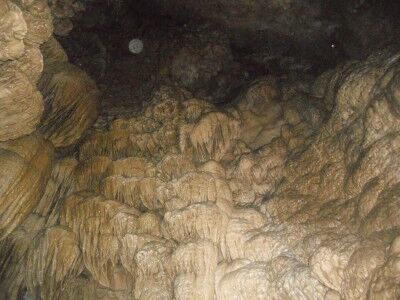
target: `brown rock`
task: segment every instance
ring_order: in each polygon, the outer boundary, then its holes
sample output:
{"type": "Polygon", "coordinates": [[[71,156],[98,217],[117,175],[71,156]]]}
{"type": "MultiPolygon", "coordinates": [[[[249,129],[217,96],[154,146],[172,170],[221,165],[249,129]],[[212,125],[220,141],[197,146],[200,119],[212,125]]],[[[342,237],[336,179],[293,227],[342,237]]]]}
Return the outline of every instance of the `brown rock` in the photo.
{"type": "Polygon", "coordinates": [[[27,25],[23,16],[23,14],[19,7],[13,3],[9,1],[2,1],[0,4],[0,32],[5,35],[0,38],[0,61],[14,60],[20,58],[24,53],[25,48],[24,45],[24,39],[27,33],[27,25]],[[5,38],[8,36],[10,38],[5,38]]]}
{"type": "Polygon", "coordinates": [[[42,96],[31,83],[24,73],[13,66],[7,64],[0,66],[0,141],[5,141],[11,139],[15,139],[19,137],[33,132],[39,124],[43,109],[43,105],[42,96]]]}
{"type": "Polygon", "coordinates": [[[84,133],[95,121],[98,115],[98,105],[99,92],[94,82],[82,71],[78,68],[67,63],[56,67],[50,71],[46,67],[46,71],[40,81],[39,88],[43,95],[46,109],[42,121],[41,130],[48,139],[57,147],[66,147],[74,144],[81,138],[84,133]]]}
{"type": "Polygon", "coordinates": [[[81,251],[78,246],[77,239],[74,233],[65,227],[58,226],[48,228],[39,233],[30,246],[26,258],[26,274],[28,289],[31,295],[37,295],[44,299],[52,299],[59,298],[60,294],[65,287],[82,272],[83,268],[81,251]]]}
{"type": "Polygon", "coordinates": [[[22,223],[25,219],[36,207],[44,192],[51,171],[53,155],[53,148],[38,134],[33,134],[16,140],[0,143],[1,160],[0,167],[1,176],[0,191],[0,239],[7,237],[16,227],[22,223]]]}

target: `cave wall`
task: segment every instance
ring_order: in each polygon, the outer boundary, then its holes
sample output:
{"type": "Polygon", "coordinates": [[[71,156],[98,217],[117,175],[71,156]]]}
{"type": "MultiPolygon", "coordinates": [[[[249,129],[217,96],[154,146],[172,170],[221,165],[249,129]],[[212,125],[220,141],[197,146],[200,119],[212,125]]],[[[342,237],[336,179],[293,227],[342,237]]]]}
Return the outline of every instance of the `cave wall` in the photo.
{"type": "Polygon", "coordinates": [[[329,0],[325,1],[313,0],[302,1],[294,0],[242,1],[230,1],[220,0],[214,1],[158,0],[142,1],[128,1],[134,10],[145,11],[150,15],[155,14],[167,15],[185,22],[195,19],[206,20],[218,25],[226,31],[235,46],[245,51],[256,51],[283,52],[290,50],[290,55],[306,57],[311,60],[326,60],[327,67],[332,67],[328,60],[334,60],[333,64],[337,63],[337,59],[364,58],[376,51],[396,43],[400,28],[397,16],[400,11],[399,5],[392,1],[358,0],[345,1],[329,0]]]}
{"type": "MultiPolygon", "coordinates": [[[[52,199],[63,194],[55,187],[53,174],[59,149],[70,147],[77,143],[97,118],[98,94],[96,84],[81,70],[68,63],[68,58],[59,44],[52,36],[54,27],[51,9],[46,1],[1,1],[0,2],[0,165],[1,180],[0,187],[0,236],[1,244],[0,299],[21,299],[28,284],[25,270],[34,270],[34,266],[25,267],[25,257],[31,257],[35,248],[31,243],[36,234],[42,234],[45,226],[44,216],[51,213],[52,205],[48,203],[43,204],[44,199],[52,199]]],[[[56,230],[58,243],[63,244],[61,254],[71,258],[75,249],[76,255],[80,253],[78,248],[69,250],[66,242],[73,241],[75,237],[65,229],[56,230]]],[[[44,253],[44,249],[36,251],[40,257],[44,253]]],[[[32,297],[40,296],[32,290],[32,297]]],[[[37,259],[30,262],[38,263],[37,259]]],[[[61,261],[57,265],[62,266],[61,261]]]]}
{"type": "MultiPolygon", "coordinates": [[[[304,75],[301,80],[297,77],[262,76],[243,86],[230,105],[216,105],[218,96],[211,83],[222,77],[220,91],[227,93],[223,82],[231,82],[225,67],[233,64],[227,34],[212,27],[165,37],[165,43],[174,45],[169,51],[159,51],[163,68],[156,68],[163,82],[150,81],[153,89],[143,111],[129,116],[114,115],[112,119],[100,114],[100,93],[95,82],[80,68],[71,64],[66,53],[52,34],[67,35],[73,28],[75,19],[85,8],[74,2],[13,2],[1,0],[0,8],[0,62],[0,298],[9,299],[351,299],[397,299],[400,295],[399,265],[400,252],[399,193],[400,71],[399,52],[390,49],[378,52],[363,60],[343,63],[315,78],[304,75]]],[[[263,4],[279,16],[282,8],[289,8],[285,18],[304,6],[320,2],[270,2],[263,4]]],[[[258,2],[238,2],[238,7],[227,7],[225,2],[217,1],[226,12],[227,23],[237,8],[247,4],[250,13],[258,2]]],[[[205,4],[186,8],[202,15],[202,9],[212,9],[205,4]]],[[[315,17],[321,12],[310,9],[305,15],[315,17]]],[[[281,31],[288,30],[283,20],[281,31]]]]}

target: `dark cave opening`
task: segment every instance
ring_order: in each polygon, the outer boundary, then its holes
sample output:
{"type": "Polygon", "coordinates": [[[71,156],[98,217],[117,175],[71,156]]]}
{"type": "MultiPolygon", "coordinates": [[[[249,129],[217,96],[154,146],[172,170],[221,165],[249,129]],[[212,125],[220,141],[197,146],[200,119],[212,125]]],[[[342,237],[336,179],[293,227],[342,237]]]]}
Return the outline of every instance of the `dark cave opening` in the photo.
{"type": "MultiPolygon", "coordinates": [[[[269,75],[287,77],[315,77],[327,70],[352,59],[363,59],[375,51],[389,47],[398,48],[399,21],[397,17],[400,6],[392,1],[371,1],[324,1],[315,5],[319,14],[316,26],[327,26],[329,33],[320,36],[312,41],[312,36],[321,29],[310,27],[310,42],[294,30],[290,36],[274,32],[274,27],[263,29],[246,25],[243,30],[226,25],[213,15],[208,20],[197,7],[193,11],[179,2],[175,6],[161,5],[156,1],[125,1],[105,4],[87,3],[88,9],[73,18],[74,27],[68,36],[58,38],[66,50],[72,63],[82,67],[93,78],[98,82],[106,99],[105,104],[112,102],[129,110],[133,108],[140,109],[155,87],[167,82],[159,73],[163,67],[162,62],[171,58],[170,47],[176,51],[185,46],[191,47],[195,45],[185,45],[184,34],[203,30],[203,34],[208,31],[207,27],[214,29],[228,39],[226,46],[232,56],[231,65],[236,64],[230,72],[237,72],[228,79],[233,86],[232,91],[223,95],[214,94],[208,95],[204,90],[198,96],[214,98],[214,103],[228,103],[237,97],[240,90],[258,77],[269,75]],[[130,53],[127,45],[132,38],[141,38],[144,42],[144,51],[137,56],[130,53]],[[366,32],[360,27],[370,23],[368,29],[375,32],[366,32]]],[[[217,90],[218,80],[207,82],[209,90],[217,90]]],[[[112,106],[104,109],[112,110],[112,106]]],[[[243,8],[238,5],[238,10],[243,8]]]]}

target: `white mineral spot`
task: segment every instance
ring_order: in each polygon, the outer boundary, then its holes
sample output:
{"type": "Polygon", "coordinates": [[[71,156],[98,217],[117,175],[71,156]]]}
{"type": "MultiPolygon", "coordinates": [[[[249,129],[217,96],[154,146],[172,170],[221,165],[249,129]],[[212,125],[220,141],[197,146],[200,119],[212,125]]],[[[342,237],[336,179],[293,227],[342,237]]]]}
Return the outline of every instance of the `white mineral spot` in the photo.
{"type": "Polygon", "coordinates": [[[144,47],[143,42],[139,39],[132,39],[129,43],[129,51],[134,54],[138,54],[142,52],[144,47]]]}

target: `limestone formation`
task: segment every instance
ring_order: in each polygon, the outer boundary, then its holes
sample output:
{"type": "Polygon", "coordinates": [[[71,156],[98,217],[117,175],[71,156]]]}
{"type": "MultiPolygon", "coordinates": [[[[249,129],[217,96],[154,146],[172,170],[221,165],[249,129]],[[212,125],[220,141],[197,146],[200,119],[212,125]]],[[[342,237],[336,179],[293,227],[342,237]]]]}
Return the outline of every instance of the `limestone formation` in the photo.
{"type": "Polygon", "coordinates": [[[82,1],[66,0],[68,1],[62,0],[49,0],[48,2],[51,9],[53,19],[54,27],[54,34],[60,36],[64,36],[68,35],[73,28],[73,24],[71,19],[77,14],[85,10],[85,5],[82,1]]]}
{"type": "MultiPolygon", "coordinates": [[[[374,201],[382,204],[372,207],[362,203],[364,219],[357,224],[349,215],[349,209],[358,207],[346,205],[345,198],[336,204],[333,197],[353,197],[361,179],[345,182],[337,179],[341,156],[339,150],[325,144],[327,139],[339,145],[345,141],[346,135],[334,135],[350,125],[348,131],[358,125],[356,117],[346,113],[351,122],[340,117],[341,105],[349,105],[343,99],[362,105],[358,98],[342,96],[341,91],[346,92],[345,84],[367,83],[366,78],[371,78],[371,84],[378,82],[378,74],[384,74],[388,90],[395,92],[396,57],[371,57],[367,63],[348,66],[347,80],[341,81],[345,85],[335,94],[328,90],[332,83],[326,83],[325,103],[336,103],[324,107],[317,103],[307,106],[309,110],[304,110],[303,102],[293,102],[300,97],[307,97],[312,101],[321,101],[310,93],[306,95],[276,86],[275,97],[286,97],[275,118],[269,119],[270,124],[278,129],[269,139],[253,138],[246,134],[246,130],[253,134],[249,121],[256,119],[242,117],[254,107],[254,114],[263,115],[263,110],[253,102],[275,101],[268,85],[272,82],[270,78],[265,83],[267,88],[243,99],[228,113],[218,112],[211,106],[187,99],[178,111],[182,111],[183,116],[178,123],[180,128],[194,124],[202,134],[203,144],[194,143],[204,153],[215,153],[221,150],[221,156],[205,156],[193,151],[184,151],[184,157],[171,154],[163,159],[154,156],[161,182],[156,183],[159,203],[149,206],[134,199],[144,199],[134,190],[128,190],[144,177],[154,176],[143,171],[123,174],[133,179],[124,179],[124,189],[107,195],[127,199],[132,195],[137,195],[130,202],[140,209],[166,209],[161,226],[162,235],[180,244],[176,251],[187,245],[196,245],[204,240],[209,240],[223,257],[244,261],[231,271],[211,271],[218,274],[215,280],[208,277],[196,266],[195,272],[176,269],[173,283],[165,281],[167,291],[173,286],[175,298],[197,298],[200,290],[208,297],[221,299],[233,297],[248,299],[260,297],[271,291],[274,295],[294,299],[303,298],[347,297],[351,299],[367,297],[371,288],[366,282],[377,282],[373,274],[382,267],[387,257],[383,245],[392,238],[366,238],[375,231],[389,230],[387,236],[396,226],[394,208],[393,220],[386,205],[396,205],[395,185],[380,196],[374,201]],[[220,148],[214,148],[221,140],[213,142],[214,135],[208,134],[200,124],[214,113],[218,116],[211,124],[227,119],[242,124],[242,136],[263,144],[255,150],[240,148],[239,136],[227,139],[233,144],[220,148]],[[290,146],[290,135],[286,135],[285,128],[298,126],[306,131],[299,143],[290,146]],[[319,190],[306,169],[317,170],[320,163],[332,160],[317,177],[324,179],[319,190]],[[237,207],[250,204],[261,207],[262,214],[258,211],[257,222],[253,213],[237,207]],[[165,171],[167,166],[178,159],[183,169],[170,173],[165,171]],[[365,70],[365,65],[376,66],[372,74],[365,71],[361,74],[356,70],[365,70]],[[340,219],[330,219],[328,207],[335,210],[340,219]],[[303,164],[312,158],[321,160],[319,164],[303,164]],[[319,153],[333,153],[329,155],[317,156],[315,150],[323,146],[319,153]],[[213,158],[222,161],[222,166],[214,161],[198,164],[213,158]],[[290,152],[295,153],[303,147],[301,154],[290,158],[290,152]],[[390,217],[385,219],[389,223],[378,223],[383,215],[390,217]],[[184,162],[188,159],[193,160],[195,168],[184,162]],[[351,228],[359,229],[359,233],[349,233],[351,228]],[[331,111],[328,119],[324,122],[327,111],[331,111]],[[245,278],[261,278],[259,282],[245,278]],[[323,126],[318,133],[317,128],[323,122],[323,126]],[[287,225],[277,225],[277,220],[287,225]],[[330,191],[324,191],[329,186],[330,191]]],[[[394,138],[390,133],[387,139],[380,129],[377,144],[366,130],[365,144],[387,149],[389,157],[395,157],[394,138]]],[[[119,146],[113,142],[101,152],[115,159],[132,155],[129,151],[129,138],[119,146]],[[113,146],[118,146],[118,155],[114,158],[115,152],[113,146]]],[[[368,189],[385,187],[394,164],[393,160],[390,166],[380,163],[381,167],[387,168],[384,177],[367,185],[368,189]]],[[[379,110],[372,107],[365,121],[382,123],[379,110]]],[[[351,176],[365,176],[372,171],[359,173],[352,167],[351,176]]],[[[367,151],[362,159],[356,165],[362,167],[363,161],[374,152],[367,151]]],[[[363,192],[358,199],[365,201],[373,195],[363,192]]],[[[344,72],[340,68],[330,80],[336,80],[344,72]]],[[[347,156],[345,163],[357,162],[357,157],[347,156]]],[[[154,119],[168,122],[169,118],[147,115],[154,119]]],[[[395,120],[387,130],[396,130],[395,120]]],[[[266,104],[265,112],[270,113],[271,104],[266,104]]],[[[198,255],[192,252],[187,258],[194,259],[198,255]]],[[[348,147],[349,154],[359,152],[348,147]]],[[[264,128],[269,123],[261,123],[259,128],[264,128]]],[[[384,289],[374,286],[376,293],[384,289]]],[[[195,142],[196,135],[187,135],[195,142]]],[[[126,125],[124,131],[133,132],[126,125]]],[[[354,139],[360,131],[353,131],[354,139]]],[[[109,181],[110,188],[117,182],[109,181]]],[[[385,105],[379,105],[380,109],[385,109],[385,105]]],[[[395,293],[388,287],[388,293],[395,293]]],[[[86,145],[85,156],[89,153],[86,145]]],[[[369,158],[369,163],[377,159],[369,158]]],[[[181,134],[179,144],[183,142],[181,134]]],[[[349,89],[354,93],[355,87],[349,89]]],[[[180,151],[187,149],[181,146],[180,151]]]]}
{"type": "Polygon", "coordinates": [[[26,288],[26,275],[25,260],[33,239],[44,226],[44,222],[43,218],[36,214],[30,214],[21,225],[6,238],[1,241],[0,264],[2,267],[0,273],[1,284],[0,285],[1,295],[6,299],[16,299],[22,295],[22,291],[26,288]]]}
{"type": "Polygon", "coordinates": [[[251,147],[255,149],[270,142],[274,138],[280,136],[283,119],[283,110],[280,101],[281,95],[279,95],[280,90],[276,78],[269,77],[254,83],[253,83],[243,96],[241,96],[237,105],[237,109],[241,119],[243,120],[243,129],[241,139],[251,147]]]}
{"type": "Polygon", "coordinates": [[[43,97],[36,87],[41,77],[44,66],[43,57],[41,52],[39,46],[48,40],[53,33],[52,21],[49,8],[46,0],[36,0],[34,1],[18,1],[12,2],[6,1],[2,1],[0,5],[1,10],[0,24],[2,35],[0,39],[0,62],[0,109],[1,126],[0,131],[0,141],[5,141],[11,139],[15,139],[32,133],[38,128],[44,109],[43,97]]]}
{"type": "Polygon", "coordinates": [[[22,224],[29,214],[34,210],[43,194],[45,187],[50,175],[53,159],[53,147],[38,134],[33,134],[18,139],[0,143],[0,157],[1,187],[0,200],[0,240],[6,238],[18,225],[22,224]]]}
{"type": "Polygon", "coordinates": [[[79,275],[83,268],[81,253],[75,235],[69,229],[58,226],[47,228],[41,232],[36,236],[27,253],[25,266],[27,283],[30,294],[43,299],[52,299],[59,298],[61,291],[65,289],[68,283],[79,275]]]}
{"type": "Polygon", "coordinates": [[[0,38],[0,61],[4,61],[17,59],[23,55],[25,50],[24,43],[24,39],[27,33],[27,25],[21,10],[18,6],[13,3],[9,1],[0,1],[0,32],[3,34],[0,38]]]}
{"type": "Polygon", "coordinates": [[[260,77],[244,88],[229,105],[214,105],[220,98],[216,83],[226,96],[229,71],[233,58],[224,36],[212,32],[203,36],[205,29],[176,38],[186,43],[172,46],[165,65],[169,72],[140,113],[125,117],[101,115],[104,126],[92,127],[99,115],[99,90],[86,73],[69,62],[66,52],[52,35],[52,15],[59,35],[69,32],[71,19],[81,8],[76,1],[50,1],[51,12],[45,0],[0,2],[0,78],[0,299],[11,299],[376,299],[398,299],[400,295],[400,176],[400,54],[389,50],[376,53],[364,61],[350,61],[313,79],[269,75],[260,77]]]}
{"type": "Polygon", "coordinates": [[[42,96],[32,84],[24,72],[15,66],[8,64],[0,65],[0,141],[5,141],[11,139],[15,139],[21,136],[29,134],[35,131],[38,126],[44,109],[43,104],[42,96]]]}
{"type": "Polygon", "coordinates": [[[53,32],[53,25],[52,20],[51,13],[50,9],[46,0],[37,0],[29,1],[17,0],[16,2],[22,10],[23,16],[26,22],[27,26],[27,33],[24,41],[28,44],[34,46],[38,46],[42,44],[48,40],[51,36],[53,32]]]}
{"type": "Polygon", "coordinates": [[[46,108],[41,126],[41,130],[47,138],[57,147],[66,147],[74,144],[81,138],[83,134],[95,121],[98,115],[98,100],[99,92],[94,82],[82,71],[78,68],[70,64],[66,63],[58,65],[49,71],[48,67],[42,77],[39,88],[43,95],[46,108]]]}
{"type": "Polygon", "coordinates": [[[68,57],[64,50],[55,37],[51,37],[47,42],[41,45],[40,49],[43,55],[44,59],[44,67],[46,68],[45,73],[48,69],[50,72],[56,68],[56,66],[68,62],[68,57]]]}
{"type": "Polygon", "coordinates": [[[43,71],[43,57],[39,49],[33,46],[26,46],[24,55],[20,58],[7,64],[23,72],[29,80],[33,86],[36,86],[40,78],[43,71]]]}
{"type": "Polygon", "coordinates": [[[79,185],[76,173],[78,162],[73,158],[67,158],[63,159],[60,159],[54,162],[52,170],[44,192],[34,212],[40,216],[45,220],[46,226],[57,225],[59,217],[59,212],[62,206],[64,199],[79,189],[79,185]]]}

